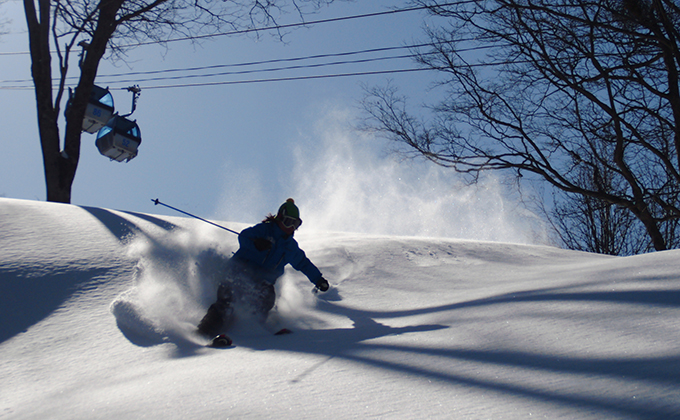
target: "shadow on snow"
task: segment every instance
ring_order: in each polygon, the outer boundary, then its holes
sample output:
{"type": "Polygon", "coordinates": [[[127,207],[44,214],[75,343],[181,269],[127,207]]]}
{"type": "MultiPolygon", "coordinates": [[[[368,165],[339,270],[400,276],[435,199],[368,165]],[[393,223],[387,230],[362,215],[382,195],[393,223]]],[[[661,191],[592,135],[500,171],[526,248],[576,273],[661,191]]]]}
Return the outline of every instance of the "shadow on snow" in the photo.
{"type": "Polygon", "coordinates": [[[404,362],[390,361],[378,356],[386,352],[410,355],[407,359],[416,361],[424,357],[438,357],[442,367],[456,367],[455,362],[470,362],[505,368],[519,369],[534,374],[552,373],[618,380],[630,384],[641,383],[654,384],[671,390],[680,387],[680,355],[643,358],[589,358],[556,356],[518,351],[465,348],[426,348],[407,345],[382,344],[367,341],[385,336],[427,332],[450,327],[442,325],[418,325],[396,328],[380,324],[374,319],[389,319],[507,303],[553,301],[577,301],[615,303],[678,308],[680,292],[676,290],[662,290],[562,293],[551,290],[516,293],[448,305],[402,311],[374,311],[353,309],[331,302],[321,301],[319,308],[326,312],[347,317],[354,322],[353,328],[318,330],[301,330],[293,336],[251,338],[239,339],[239,344],[259,350],[269,349],[327,356],[324,362],[319,363],[292,381],[299,382],[325,362],[335,357],[388,370],[451,384],[478,388],[565,406],[614,415],[630,416],[648,419],[661,419],[674,418],[680,414],[678,403],[670,406],[658,402],[669,395],[661,395],[659,400],[614,397],[601,394],[587,394],[572,390],[563,392],[532,387],[518,382],[485,379],[475,375],[453,373],[421,367],[404,362]]]}
{"type": "MultiPolygon", "coordinates": [[[[634,384],[643,382],[671,389],[680,387],[680,355],[652,358],[588,358],[555,356],[518,351],[465,348],[428,348],[371,342],[375,339],[388,336],[424,333],[451,327],[444,325],[411,325],[403,327],[392,327],[379,323],[375,319],[392,319],[494,305],[527,302],[593,302],[665,308],[680,308],[680,290],[600,291],[572,291],[545,289],[506,294],[452,304],[398,311],[380,311],[362,310],[341,306],[339,297],[319,301],[319,310],[349,318],[354,322],[353,328],[296,331],[293,335],[277,337],[267,335],[239,337],[238,345],[260,350],[277,350],[326,356],[325,360],[304,372],[291,382],[300,382],[329,359],[339,358],[379,368],[451,384],[478,388],[515,396],[610,414],[650,419],[678,417],[679,405],[665,406],[653,400],[629,399],[607,396],[605,392],[597,395],[535,388],[518,382],[485,379],[471,374],[447,372],[370,356],[384,352],[399,352],[412,356],[409,360],[417,361],[419,357],[441,357],[448,367],[455,367],[455,362],[470,362],[542,373],[589,376],[619,380],[634,384]]],[[[0,330],[0,342],[7,340],[52,313],[81,286],[107,273],[106,267],[81,271],[52,272],[26,279],[21,271],[0,270],[0,316],[3,320],[0,330]]],[[[199,342],[190,340],[180,334],[141,331],[119,324],[119,329],[130,342],[140,346],[152,346],[169,342],[176,346],[175,357],[183,357],[205,354],[199,342]]],[[[108,210],[83,207],[123,243],[132,235],[143,233],[136,224],[108,210]]],[[[176,225],[146,214],[126,213],[167,230],[176,229],[176,225]]]]}

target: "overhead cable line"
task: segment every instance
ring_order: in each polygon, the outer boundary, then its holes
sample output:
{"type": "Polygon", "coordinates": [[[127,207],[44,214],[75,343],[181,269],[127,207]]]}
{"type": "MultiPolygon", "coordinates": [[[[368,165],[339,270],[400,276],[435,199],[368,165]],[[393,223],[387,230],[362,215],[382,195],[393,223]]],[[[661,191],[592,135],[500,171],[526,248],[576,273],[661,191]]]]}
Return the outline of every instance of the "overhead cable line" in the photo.
{"type": "Polygon", "coordinates": [[[220,72],[215,73],[172,76],[154,77],[143,79],[118,80],[110,81],[113,83],[137,83],[153,81],[168,80],[175,80],[207,77],[228,76],[275,72],[293,70],[301,70],[351,64],[358,64],[396,59],[414,58],[412,55],[402,55],[400,56],[374,58],[370,58],[359,60],[339,61],[327,63],[323,63],[300,65],[262,69],[258,69],[220,72]]]}
{"type": "MultiPolygon", "coordinates": [[[[256,69],[187,75],[162,77],[142,79],[136,78],[129,81],[134,83],[155,80],[167,80],[187,78],[209,77],[273,72],[277,71],[298,70],[354,64],[362,64],[374,62],[401,59],[411,59],[416,56],[412,54],[381,57],[373,57],[361,59],[326,62],[321,63],[305,64],[260,69],[256,69]]],[[[291,59],[269,60],[258,62],[214,65],[180,69],[181,68],[162,70],[144,71],[103,75],[98,76],[98,80],[125,77],[195,71],[249,66],[279,62],[284,62],[299,61],[309,59],[309,57],[291,59]]],[[[19,79],[15,80],[0,80],[0,83],[27,83],[33,81],[30,79],[19,79]]],[[[111,83],[122,83],[128,81],[122,80],[110,80],[111,83]]],[[[66,77],[66,80],[75,80],[79,78],[78,76],[66,77]]],[[[333,56],[328,53],[327,57],[333,56]]]]}
{"type": "MultiPolygon", "coordinates": [[[[288,24],[276,25],[260,28],[252,28],[236,30],[211,34],[181,37],[160,41],[150,41],[118,46],[121,48],[127,48],[150,45],[184,41],[205,39],[224,36],[236,35],[275,30],[287,29],[297,27],[336,22],[395,14],[423,10],[430,8],[432,6],[415,6],[410,8],[394,9],[385,11],[339,17],[299,22],[288,24]]],[[[439,7],[443,7],[457,5],[463,5],[469,3],[475,3],[476,0],[460,0],[462,1],[453,2],[437,5],[439,7]]],[[[7,55],[27,55],[31,53],[27,51],[21,52],[0,52],[0,56],[7,55]]]]}
{"type": "MultiPolygon", "coordinates": [[[[410,69],[382,70],[321,75],[297,76],[274,78],[231,81],[205,82],[185,84],[171,85],[145,86],[141,87],[145,90],[154,89],[184,88],[187,87],[199,87],[225,85],[257,84],[262,83],[307,80],[337,78],[390,74],[416,72],[434,70],[430,68],[412,68],[410,69]]],[[[34,87],[27,86],[23,87],[17,86],[4,87],[0,86],[0,90],[32,90],[34,87]]]]}
{"type": "MultiPolygon", "coordinates": [[[[287,29],[296,27],[344,21],[349,20],[373,17],[408,12],[423,10],[431,8],[431,6],[416,6],[408,8],[395,9],[379,12],[375,12],[363,14],[332,18],[278,25],[260,28],[251,28],[239,30],[235,30],[221,33],[201,35],[170,39],[163,41],[151,41],[134,44],[130,44],[121,46],[123,48],[165,43],[192,40],[195,40],[234,35],[275,30],[287,29]]],[[[476,0],[463,0],[437,5],[438,7],[442,7],[467,4],[476,2],[476,0]]]]}
{"type": "MultiPolygon", "coordinates": [[[[291,62],[320,59],[325,58],[343,57],[347,56],[405,49],[421,48],[432,44],[417,44],[402,46],[377,48],[355,51],[336,53],[331,53],[288,58],[273,59],[240,63],[221,64],[186,68],[178,68],[162,70],[145,71],[102,75],[98,77],[113,77],[137,75],[191,71],[205,70],[221,68],[240,67],[291,62]]],[[[388,58],[376,58],[372,60],[389,59],[388,58]]],[[[406,57],[400,56],[396,58],[406,57]]],[[[357,60],[359,63],[361,60],[357,60]]]]}
{"type": "MultiPolygon", "coordinates": [[[[433,70],[430,68],[412,68],[410,69],[380,70],[375,71],[355,72],[334,74],[284,77],[277,78],[255,79],[247,80],[229,81],[207,82],[186,84],[151,86],[143,86],[142,89],[161,89],[187,87],[213,86],[222,85],[253,84],[258,83],[307,80],[333,78],[339,78],[357,76],[389,74],[415,72],[433,70]]],[[[0,90],[33,90],[34,86],[0,86],[0,90]]]]}
{"type": "MultiPolygon", "coordinates": [[[[348,56],[407,49],[412,50],[432,45],[429,43],[375,48],[370,49],[303,56],[238,63],[221,64],[183,68],[119,73],[99,75],[98,80],[110,78],[182,72],[186,72],[224,68],[244,67],[269,64],[314,60],[323,58],[344,57],[348,56]]],[[[357,64],[395,59],[415,58],[418,54],[368,58],[362,59],[302,65],[245,71],[183,76],[173,77],[176,79],[185,77],[190,78],[224,75],[263,73],[275,71],[311,68],[325,67],[338,65],[357,64]]],[[[31,79],[16,79],[14,80],[0,80],[0,83],[30,83],[31,79]]],[[[456,50],[460,52],[473,51],[489,47],[475,47],[456,50]]],[[[153,80],[163,80],[163,78],[137,80],[129,80],[135,82],[153,80]]],[[[76,80],[80,76],[70,76],[65,80],[76,80]]],[[[125,81],[110,81],[123,83],[125,81]]],[[[172,76],[166,79],[173,79],[172,76]]]]}
{"type": "Polygon", "coordinates": [[[194,87],[227,85],[250,84],[261,83],[306,80],[360,76],[389,74],[415,72],[433,70],[429,68],[413,68],[411,69],[385,70],[347,73],[323,75],[301,76],[288,77],[264,79],[260,79],[233,81],[211,82],[198,83],[175,85],[145,86],[144,89],[164,89],[173,88],[194,87]]]}
{"type": "MultiPolygon", "coordinates": [[[[447,67],[429,67],[425,68],[418,68],[387,70],[341,73],[321,75],[299,76],[244,80],[208,82],[195,83],[172,85],[144,86],[143,89],[161,89],[226,85],[255,84],[272,82],[295,81],[321,79],[340,78],[358,76],[363,76],[404,73],[427,71],[446,71],[447,67]]],[[[467,65],[467,67],[490,67],[521,63],[517,61],[508,61],[506,62],[480,63],[467,65]]],[[[0,90],[32,90],[33,86],[0,86],[0,90]]],[[[187,76],[173,78],[158,78],[158,80],[175,79],[187,78],[187,76]]],[[[527,60],[521,62],[526,63],[531,62],[527,60]]],[[[116,83],[123,83],[122,81],[116,83]]]]}
{"type": "MultiPolygon", "coordinates": [[[[148,75],[181,72],[187,72],[222,68],[245,67],[258,65],[301,61],[354,55],[403,49],[415,49],[432,45],[430,43],[393,47],[387,47],[339,53],[332,53],[308,56],[267,60],[250,62],[213,65],[185,68],[181,68],[102,75],[97,77],[104,78],[110,78],[128,76],[148,75]]],[[[238,75],[290,70],[308,69],[353,64],[360,64],[397,59],[415,58],[421,55],[428,55],[437,53],[420,53],[402,55],[366,58],[362,59],[329,62],[259,69],[203,74],[164,77],[145,79],[123,80],[111,81],[119,83],[158,80],[169,80],[187,78],[210,77],[230,75],[238,75]]],[[[457,53],[482,50],[490,48],[485,46],[457,49],[457,53]]]]}

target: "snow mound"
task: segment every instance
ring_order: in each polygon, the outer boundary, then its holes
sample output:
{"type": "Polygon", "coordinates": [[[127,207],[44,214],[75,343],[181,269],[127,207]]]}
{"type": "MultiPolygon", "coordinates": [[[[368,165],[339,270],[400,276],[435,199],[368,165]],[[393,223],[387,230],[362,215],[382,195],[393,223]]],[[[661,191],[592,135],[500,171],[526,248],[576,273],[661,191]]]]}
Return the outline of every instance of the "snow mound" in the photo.
{"type": "Polygon", "coordinates": [[[118,326],[126,337],[134,342],[143,339],[162,342],[164,337],[164,332],[161,326],[146,314],[143,304],[138,298],[136,289],[130,289],[116,298],[111,305],[111,312],[115,316],[118,326]]]}
{"type": "Polygon", "coordinates": [[[316,295],[306,277],[290,269],[278,283],[278,304],[270,322],[293,328],[293,334],[277,336],[248,322],[239,322],[229,332],[236,346],[219,350],[206,348],[192,330],[214,297],[222,266],[238,244],[234,236],[186,219],[0,198],[0,417],[10,419],[110,419],[148,417],[181,420],[230,417],[248,419],[402,418],[523,419],[530,417],[596,419],[680,419],[680,258],[680,250],[622,258],[566,251],[550,247],[474,241],[302,231],[297,240],[333,286],[330,292],[316,295]]]}

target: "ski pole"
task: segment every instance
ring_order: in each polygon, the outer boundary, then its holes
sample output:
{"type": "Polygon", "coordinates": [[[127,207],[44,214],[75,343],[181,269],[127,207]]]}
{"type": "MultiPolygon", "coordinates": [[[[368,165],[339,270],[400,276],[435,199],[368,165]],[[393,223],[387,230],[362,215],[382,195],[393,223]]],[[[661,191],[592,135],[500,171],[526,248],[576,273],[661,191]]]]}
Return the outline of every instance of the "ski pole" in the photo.
{"type": "Polygon", "coordinates": [[[162,202],[158,199],[150,199],[156,205],[161,205],[169,208],[176,211],[197,219],[235,234],[238,235],[240,233],[215,223],[184,211],[166,204],[162,202]]]}

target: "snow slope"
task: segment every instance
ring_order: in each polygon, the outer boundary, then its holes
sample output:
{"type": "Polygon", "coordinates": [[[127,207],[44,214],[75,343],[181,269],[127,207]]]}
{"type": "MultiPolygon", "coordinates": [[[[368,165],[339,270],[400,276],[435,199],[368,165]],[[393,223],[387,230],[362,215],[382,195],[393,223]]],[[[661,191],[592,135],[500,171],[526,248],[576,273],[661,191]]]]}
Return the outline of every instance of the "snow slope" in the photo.
{"type": "MultiPolygon", "coordinates": [[[[279,301],[269,329],[284,325],[296,330],[291,336],[272,336],[267,330],[242,320],[230,333],[237,346],[226,349],[208,349],[191,331],[212,299],[221,264],[237,247],[236,236],[196,220],[48,203],[0,198],[0,419],[85,419],[102,418],[225,419],[435,418],[478,419],[573,418],[680,419],[680,250],[619,258],[567,251],[549,247],[442,239],[365,235],[301,230],[297,240],[334,286],[327,294],[313,295],[310,282],[293,270],[278,282],[279,301]]],[[[244,225],[226,224],[229,228],[242,229],[244,225]]]]}

